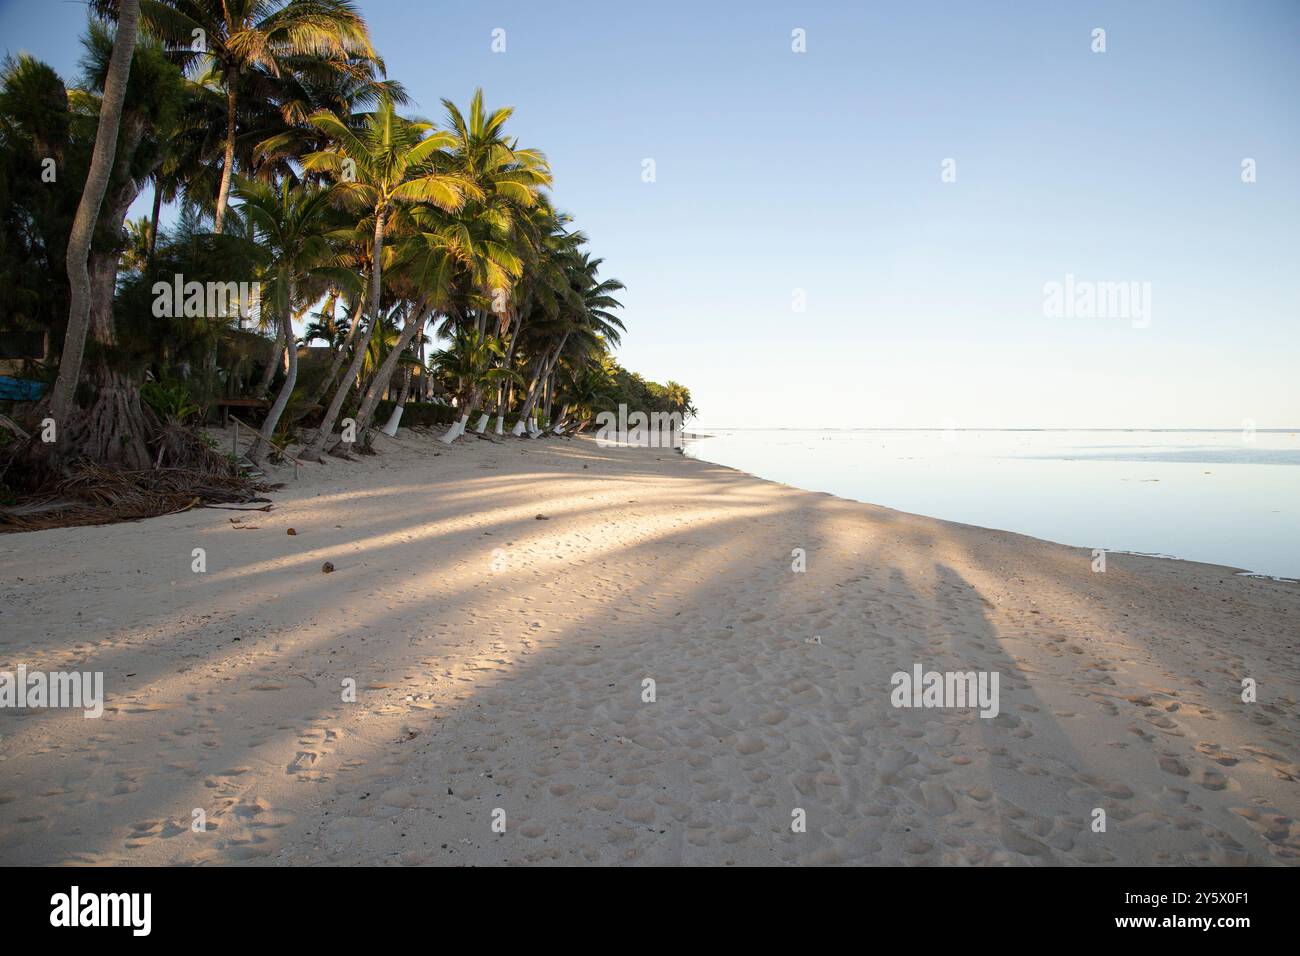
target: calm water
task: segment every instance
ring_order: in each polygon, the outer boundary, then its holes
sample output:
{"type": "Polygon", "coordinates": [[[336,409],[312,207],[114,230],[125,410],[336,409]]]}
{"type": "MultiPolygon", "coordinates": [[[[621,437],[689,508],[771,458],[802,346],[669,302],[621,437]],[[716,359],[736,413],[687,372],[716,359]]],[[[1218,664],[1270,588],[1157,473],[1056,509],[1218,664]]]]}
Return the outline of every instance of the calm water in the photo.
{"type": "Polygon", "coordinates": [[[939,518],[1022,533],[1070,545],[1163,555],[1225,565],[1274,576],[1300,577],[1300,432],[1257,431],[1252,438],[1239,431],[711,430],[700,428],[685,443],[685,454],[787,484],[939,518]]]}

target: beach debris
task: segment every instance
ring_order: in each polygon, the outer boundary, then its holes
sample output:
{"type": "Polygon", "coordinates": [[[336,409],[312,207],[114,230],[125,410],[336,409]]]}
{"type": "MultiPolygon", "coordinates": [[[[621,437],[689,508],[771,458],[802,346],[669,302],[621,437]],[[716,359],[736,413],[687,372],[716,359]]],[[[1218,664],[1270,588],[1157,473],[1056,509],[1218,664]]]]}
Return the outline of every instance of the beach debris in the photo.
{"type": "Polygon", "coordinates": [[[286,534],[290,536],[296,536],[297,534],[296,530],[291,527],[286,530],[286,534]]]}
{"type": "Polygon", "coordinates": [[[24,441],[29,440],[30,435],[11,419],[4,415],[0,414],[0,426],[7,429],[24,441]]]}
{"type": "Polygon", "coordinates": [[[215,462],[214,453],[201,448],[192,456],[202,463],[200,468],[163,467],[140,471],[121,470],[91,463],[76,465],[68,476],[45,487],[11,506],[0,507],[0,532],[41,530],[49,528],[112,523],[183,512],[199,506],[264,501],[257,494],[272,488],[232,473],[223,460],[215,462]]]}
{"type": "Polygon", "coordinates": [[[535,516],[535,520],[549,520],[548,516],[543,514],[539,514],[535,516]]]}
{"type": "Polygon", "coordinates": [[[820,634],[809,638],[805,638],[805,643],[807,644],[822,645],[822,640],[820,634]]]}
{"type": "Polygon", "coordinates": [[[321,566],[322,573],[331,573],[336,569],[332,562],[327,561],[321,566]]]}

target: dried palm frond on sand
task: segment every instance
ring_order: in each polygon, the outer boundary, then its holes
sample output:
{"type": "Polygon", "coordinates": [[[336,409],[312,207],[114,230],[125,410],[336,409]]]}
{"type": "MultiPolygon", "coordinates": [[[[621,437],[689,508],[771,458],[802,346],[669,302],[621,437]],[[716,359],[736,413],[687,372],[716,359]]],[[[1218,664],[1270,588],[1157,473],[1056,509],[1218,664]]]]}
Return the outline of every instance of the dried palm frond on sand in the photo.
{"type": "Polygon", "coordinates": [[[256,482],[241,473],[237,464],[208,447],[195,433],[176,425],[167,425],[157,439],[159,466],[145,470],[125,470],[84,461],[73,465],[66,476],[0,510],[0,533],[80,525],[105,524],[170,514],[212,504],[267,502],[260,494],[276,486],[256,482]],[[177,463],[170,467],[161,467],[163,461],[177,463]]]}

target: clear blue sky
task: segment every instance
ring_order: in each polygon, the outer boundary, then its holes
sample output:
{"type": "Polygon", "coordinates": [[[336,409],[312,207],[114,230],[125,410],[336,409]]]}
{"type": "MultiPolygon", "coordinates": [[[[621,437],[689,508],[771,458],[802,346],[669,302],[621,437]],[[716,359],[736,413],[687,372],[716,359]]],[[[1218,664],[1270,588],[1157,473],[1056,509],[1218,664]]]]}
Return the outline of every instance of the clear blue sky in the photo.
{"type": "MultiPolygon", "coordinates": [[[[692,388],[705,425],[1089,426],[1300,426],[1300,2],[995,3],[595,2],[444,3],[361,0],[378,46],[425,116],[440,118],[442,95],[464,104],[481,84],[491,105],[515,105],[513,129],[523,144],[545,149],[554,165],[556,200],[588,234],[607,271],[627,283],[623,364],[655,380],[677,379],[692,388]],[[1045,317],[1043,286],[1069,274],[1081,280],[1150,282],[1151,322],[1143,329],[1124,319],[1045,317]],[[1257,160],[1257,183],[1241,183],[1241,160],[1257,160]],[[806,29],[807,53],[791,52],[792,29],[806,29]],[[1093,54],[1091,31],[1105,28],[1107,52],[1093,54]],[[506,30],[506,53],[491,52],[492,29],[506,30]],[[956,183],[941,182],[940,163],[956,159],[956,183]],[[644,158],[655,159],[657,182],[641,182],[644,158]],[[805,290],[806,311],[792,310],[793,290],[805,290]]],[[[0,0],[0,47],[31,50],[71,76],[85,8],[72,2],[0,0]]]]}

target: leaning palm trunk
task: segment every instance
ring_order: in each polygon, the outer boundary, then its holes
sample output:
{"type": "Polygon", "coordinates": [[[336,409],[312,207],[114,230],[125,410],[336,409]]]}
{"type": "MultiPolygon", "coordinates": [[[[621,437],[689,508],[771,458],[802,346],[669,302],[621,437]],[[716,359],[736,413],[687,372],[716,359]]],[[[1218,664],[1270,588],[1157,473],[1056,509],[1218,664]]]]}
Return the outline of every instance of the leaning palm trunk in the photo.
{"type": "MultiPolygon", "coordinates": [[[[269,450],[271,440],[280,419],[289,401],[296,383],[298,368],[297,348],[292,345],[293,336],[290,311],[285,310],[282,321],[283,333],[290,344],[287,349],[288,367],[286,377],[272,406],[268,413],[251,454],[254,461],[260,461],[269,450]]],[[[290,283],[289,292],[289,301],[293,301],[293,289],[290,283]]]]}
{"type": "Polygon", "coordinates": [[[511,382],[502,382],[498,388],[496,407],[496,421],[493,429],[495,434],[499,435],[503,434],[504,419],[513,386],[511,382]]]}
{"type": "Polygon", "coordinates": [[[67,421],[79,380],[89,322],[91,286],[88,264],[92,238],[114,164],[123,104],[137,37],[139,0],[121,0],[118,13],[118,25],[106,78],[90,166],[72,227],[66,252],[66,267],[71,290],[69,316],[58,376],[51,392],[50,416],[61,425],[67,421]]]}
{"type": "Polygon", "coordinates": [[[372,416],[380,398],[385,392],[402,355],[415,337],[424,327],[429,314],[422,305],[414,311],[403,329],[398,341],[389,353],[373,378],[366,392],[356,419],[358,433],[362,433],[369,427],[372,416]]]}
{"type": "Polygon", "coordinates": [[[364,362],[370,341],[381,320],[379,308],[382,276],[381,264],[384,236],[384,217],[381,210],[376,210],[376,221],[372,249],[372,267],[371,286],[367,312],[371,317],[364,335],[355,348],[353,359],[343,379],[338,383],[334,395],[322,421],[319,431],[305,455],[309,459],[318,461],[332,435],[334,425],[349,390],[356,381],[364,362]]]}
{"type": "MultiPolygon", "coordinates": [[[[269,393],[277,368],[280,364],[285,347],[286,337],[284,322],[277,322],[275,342],[269,359],[255,393],[255,397],[261,399],[269,393]]],[[[293,336],[290,329],[289,337],[293,336]]]]}
{"type": "Polygon", "coordinates": [[[548,376],[544,394],[544,419],[548,426],[554,421],[553,415],[554,399],[555,401],[554,387],[555,369],[553,365],[551,374],[548,376]]]}
{"type": "Polygon", "coordinates": [[[304,456],[310,460],[318,461],[332,435],[334,425],[350,390],[357,380],[364,361],[367,349],[375,329],[377,319],[368,324],[365,333],[357,344],[353,359],[343,377],[338,383],[331,401],[324,415],[319,431],[304,456]]]}
{"type": "Polygon", "coordinates": [[[528,418],[531,414],[535,399],[536,390],[542,375],[548,357],[544,356],[535,363],[533,374],[515,425],[510,433],[515,436],[521,436],[526,429],[528,418]]]}
{"type": "Polygon", "coordinates": [[[237,75],[233,77],[227,77],[227,133],[222,174],[218,194],[214,220],[214,231],[217,235],[222,233],[231,184],[234,160],[235,139],[237,116],[236,87],[237,75]]]}
{"type": "Polygon", "coordinates": [[[409,395],[412,376],[408,368],[404,377],[403,384],[392,412],[387,423],[383,426],[382,431],[391,437],[396,436],[404,410],[405,403],[409,395]]]}
{"type": "MultiPolygon", "coordinates": [[[[566,332],[556,349],[553,356],[547,356],[543,358],[543,364],[531,385],[518,421],[512,431],[512,435],[519,436],[529,427],[529,420],[541,394],[540,386],[550,374],[558,360],[570,334],[566,332]]],[[[536,432],[535,427],[529,431],[536,432]]]]}
{"type": "MultiPolygon", "coordinates": [[[[494,429],[495,434],[502,435],[505,415],[513,398],[514,386],[513,380],[502,381],[498,391],[496,423],[494,429]]],[[[522,321],[517,312],[511,318],[511,328],[509,344],[507,348],[502,367],[508,371],[513,369],[515,350],[522,321]]]]}
{"type": "Polygon", "coordinates": [[[467,396],[465,404],[462,409],[462,416],[453,423],[439,440],[448,445],[465,432],[468,419],[478,401],[477,393],[472,393],[467,396]]]}
{"type": "MultiPolygon", "coordinates": [[[[491,419],[491,407],[485,401],[485,404],[475,428],[477,434],[482,435],[491,419]]],[[[499,410],[501,401],[501,388],[505,385],[502,383],[498,388],[495,396],[490,400],[497,410],[499,410]]]]}
{"type": "Polygon", "coordinates": [[[355,307],[350,312],[348,332],[342,345],[334,349],[331,364],[325,376],[299,412],[295,420],[300,419],[308,414],[313,408],[319,404],[335,380],[342,366],[343,361],[356,336],[357,328],[359,324],[358,311],[355,307]]]}

